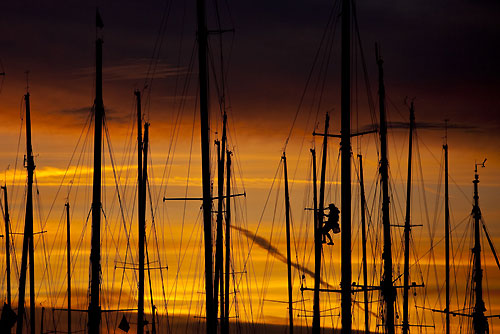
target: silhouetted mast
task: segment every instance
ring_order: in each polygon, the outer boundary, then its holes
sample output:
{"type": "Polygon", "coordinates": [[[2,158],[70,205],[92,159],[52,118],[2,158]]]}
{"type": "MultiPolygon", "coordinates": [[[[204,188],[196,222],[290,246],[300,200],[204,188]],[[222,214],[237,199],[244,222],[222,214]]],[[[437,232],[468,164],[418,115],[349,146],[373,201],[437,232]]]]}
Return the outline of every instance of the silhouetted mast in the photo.
{"type": "Polygon", "coordinates": [[[220,305],[221,329],[223,326],[224,305],[225,307],[224,298],[224,287],[223,264],[223,215],[224,177],[226,142],[226,131],[227,115],[224,111],[223,120],[222,140],[219,142],[217,139],[216,143],[218,150],[217,154],[218,158],[218,203],[216,233],[216,251],[215,268],[214,291],[214,310],[217,315],[218,306],[219,288],[220,286],[220,305]]]}
{"type": "MultiPolygon", "coordinates": [[[[481,254],[480,231],[481,212],[478,201],[479,200],[478,189],[479,178],[477,170],[477,166],[482,164],[475,164],[475,178],[473,182],[474,186],[474,204],[472,212],[474,220],[474,235],[475,239],[474,246],[472,250],[473,254],[474,271],[472,277],[473,277],[475,298],[475,304],[472,316],[474,332],[476,334],[484,334],[489,332],[487,319],[484,313],[486,310],[483,298],[482,289],[482,279],[483,275],[481,265],[481,254]]],[[[484,167],[484,161],[482,165],[484,167]]]]}
{"type": "Polygon", "coordinates": [[[10,218],[8,204],[7,188],[6,185],[1,187],[4,191],[4,211],[5,233],[5,239],[6,261],[7,285],[7,303],[10,308],[12,308],[11,301],[11,282],[10,259],[10,218]]]}
{"type": "Polygon", "coordinates": [[[351,314],[351,274],[352,270],[351,257],[351,157],[351,136],[350,121],[351,67],[350,63],[351,59],[351,0],[342,0],[341,27],[341,131],[341,227],[341,315],[342,333],[351,333],[351,327],[352,323],[351,314]]]}
{"type": "MultiPolygon", "coordinates": [[[[96,40],[96,93],[94,105],[95,135],[94,133],[94,158],[93,181],[92,220],[91,252],[90,256],[91,270],[90,295],[90,300],[88,312],[88,332],[91,334],[96,334],[100,332],[101,309],[100,306],[100,279],[101,273],[100,254],[101,256],[100,245],[101,201],[101,160],[102,130],[104,111],[102,92],[102,47],[103,41],[99,36],[96,40]]],[[[96,14],[96,24],[97,28],[102,28],[102,21],[98,12],[96,14]]]]}
{"type": "Polygon", "coordinates": [[[25,160],[27,171],[27,193],[26,204],[25,223],[22,254],[20,278],[19,285],[17,326],[16,330],[17,334],[23,333],[23,322],[25,315],[25,292],[28,252],[29,250],[30,290],[30,333],[35,334],[35,303],[34,280],[34,261],[33,238],[33,195],[32,191],[33,181],[33,176],[35,167],[32,149],[31,134],[31,125],[29,92],[24,95],[26,110],[26,146],[27,152],[25,160]]]}
{"type": "Polygon", "coordinates": [[[379,76],[379,98],[380,120],[380,129],[381,151],[380,170],[382,194],[382,209],[383,231],[383,271],[384,271],[381,283],[381,288],[385,309],[385,317],[384,322],[386,333],[391,334],[395,333],[394,324],[394,312],[395,292],[392,280],[392,261],[391,236],[389,210],[389,197],[387,143],[387,129],[385,103],[385,92],[383,70],[383,61],[379,54],[378,48],[376,46],[376,54],[379,76]]]}
{"type": "Polygon", "coordinates": [[[208,89],[207,51],[208,33],[206,25],[205,0],[197,0],[197,23],[198,27],[197,36],[198,44],[200,109],[201,144],[202,162],[203,212],[204,230],[205,254],[206,314],[206,329],[208,334],[216,333],[216,316],[213,308],[214,304],[213,300],[212,261],[212,217],[211,213],[212,207],[210,166],[209,129],[208,89]]]}
{"type": "MultiPolygon", "coordinates": [[[[149,139],[149,123],[146,122],[144,125],[144,131],[143,154],[143,163],[142,188],[141,195],[142,199],[143,217],[141,223],[141,233],[139,234],[140,242],[142,245],[142,253],[139,255],[142,256],[142,272],[142,285],[143,285],[142,296],[143,317],[142,332],[145,324],[144,317],[144,283],[144,251],[146,239],[146,222],[145,218],[146,206],[146,197],[147,178],[148,180],[147,173],[148,145],[149,139]]],[[[150,302],[153,302],[152,298],[150,302]]],[[[149,267],[149,260],[148,265],[149,267]]]]}
{"type": "Polygon", "coordinates": [[[230,228],[231,220],[231,212],[230,207],[231,195],[231,152],[227,149],[227,157],[226,168],[227,172],[226,176],[227,180],[226,181],[226,215],[225,219],[226,223],[226,242],[225,246],[226,250],[225,267],[225,301],[224,328],[223,334],[229,334],[229,298],[230,276],[230,240],[231,232],[230,228]]]}
{"type": "Polygon", "coordinates": [[[449,206],[449,199],[448,176],[448,147],[447,140],[443,147],[445,154],[445,266],[446,276],[445,299],[446,297],[445,306],[446,330],[446,334],[450,334],[450,229],[449,206]]]}
{"type": "Polygon", "coordinates": [[[362,159],[362,155],[358,155],[359,160],[360,172],[360,191],[361,219],[362,227],[361,225],[362,233],[362,254],[363,276],[364,309],[365,331],[366,334],[370,334],[369,327],[369,312],[368,289],[367,261],[367,255],[366,253],[367,249],[366,226],[366,217],[365,213],[366,209],[366,202],[364,186],[363,168],[362,159]]]}
{"type": "Polygon", "coordinates": [[[320,334],[320,325],[319,302],[319,285],[320,281],[321,259],[321,250],[322,246],[321,241],[321,232],[319,222],[317,190],[317,181],[316,152],[314,148],[310,150],[312,157],[313,198],[313,207],[314,213],[313,217],[314,229],[315,257],[315,272],[314,283],[313,306],[313,334],[320,334]]]}
{"type": "Polygon", "coordinates": [[[290,206],[288,184],[288,179],[286,157],[285,152],[283,152],[282,161],[283,159],[284,176],[285,198],[286,229],[287,251],[287,268],[288,290],[289,319],[289,334],[293,334],[293,299],[292,290],[291,267],[290,230],[290,206]]]}
{"type": "Polygon", "coordinates": [[[407,334],[409,331],[409,308],[408,310],[409,302],[409,266],[410,244],[410,237],[411,227],[410,223],[411,203],[411,194],[412,172],[412,147],[413,131],[415,126],[414,105],[411,101],[410,112],[409,144],[408,159],[407,191],[406,206],[406,215],[404,229],[404,236],[405,244],[404,252],[403,297],[403,319],[402,326],[403,334],[407,334]]]}
{"type": "Polygon", "coordinates": [[[145,262],[144,253],[145,227],[145,196],[143,184],[145,181],[142,174],[143,170],[142,166],[143,162],[142,123],[141,98],[140,91],[136,90],[134,94],[136,97],[137,119],[138,137],[137,135],[138,155],[138,231],[139,273],[138,296],[138,308],[137,333],[142,334],[144,331],[144,288],[145,284],[144,275],[144,266],[145,262]]]}
{"type": "MultiPolygon", "coordinates": [[[[315,276],[314,285],[313,308],[313,334],[319,334],[321,329],[320,317],[319,293],[321,278],[321,271],[322,235],[321,229],[323,225],[324,213],[324,201],[325,183],[326,173],[327,151],[328,134],[329,124],[329,115],[327,112],[325,119],[325,127],[323,141],[323,149],[320,185],[319,207],[317,212],[315,210],[317,224],[315,227],[315,276]]],[[[313,154],[313,158],[315,158],[315,154],[313,154]]]]}
{"type": "Polygon", "coordinates": [[[71,325],[71,258],[70,225],[70,207],[69,202],[65,203],[67,223],[67,293],[68,297],[67,304],[68,302],[67,311],[67,325],[69,334],[72,332],[71,325]]]}

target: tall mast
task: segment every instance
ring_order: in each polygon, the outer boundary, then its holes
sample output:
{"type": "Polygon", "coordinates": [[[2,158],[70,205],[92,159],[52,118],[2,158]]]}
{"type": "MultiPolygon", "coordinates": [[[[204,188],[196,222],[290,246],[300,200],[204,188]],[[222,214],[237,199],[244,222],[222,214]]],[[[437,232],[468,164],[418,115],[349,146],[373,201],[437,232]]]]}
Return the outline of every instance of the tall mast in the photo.
{"type": "Polygon", "coordinates": [[[7,283],[7,303],[10,308],[12,307],[11,302],[11,283],[10,260],[10,218],[8,206],[8,202],[7,189],[6,185],[1,187],[4,191],[4,201],[5,209],[4,207],[5,235],[5,239],[6,261],[7,283]]]}
{"type": "Polygon", "coordinates": [[[351,45],[350,41],[351,37],[351,0],[342,0],[341,33],[341,124],[341,227],[341,315],[342,333],[351,333],[351,327],[352,323],[351,314],[351,213],[351,139],[350,122],[351,66],[350,62],[351,55],[350,51],[351,45]]]}
{"type": "Polygon", "coordinates": [[[320,281],[321,259],[321,247],[322,249],[320,230],[318,210],[317,185],[316,162],[316,152],[313,147],[310,151],[312,155],[312,167],[313,189],[313,208],[314,216],[313,214],[314,232],[315,254],[315,278],[314,283],[313,306],[313,334],[320,334],[319,298],[319,285],[320,281]]]}
{"type": "Polygon", "coordinates": [[[231,229],[230,231],[231,215],[230,205],[231,197],[231,152],[227,149],[226,176],[227,180],[226,181],[226,215],[225,219],[226,223],[226,242],[225,246],[226,250],[225,267],[225,299],[224,330],[223,334],[229,334],[229,298],[230,276],[230,245],[231,229]]]}
{"type": "MultiPolygon", "coordinates": [[[[227,115],[224,111],[223,120],[223,125],[222,138],[221,142],[216,141],[218,148],[217,154],[218,158],[218,203],[216,233],[217,233],[216,242],[216,255],[215,268],[214,291],[214,310],[217,315],[218,305],[219,285],[220,287],[220,315],[222,320],[224,313],[224,287],[223,264],[223,207],[224,185],[224,168],[226,145],[226,131],[227,115]]],[[[221,329],[223,326],[223,322],[221,319],[221,329]]]]}
{"type": "MultiPolygon", "coordinates": [[[[142,334],[144,331],[144,285],[145,287],[144,278],[144,251],[145,229],[145,194],[143,191],[143,185],[144,181],[142,177],[142,161],[143,157],[142,128],[141,96],[140,91],[136,90],[135,92],[137,109],[137,123],[138,133],[137,137],[138,153],[138,231],[139,273],[138,296],[138,308],[137,333],[142,334]]],[[[146,154],[145,150],[143,154],[146,154]]]]}
{"type": "Polygon", "coordinates": [[[370,334],[369,327],[369,312],[368,289],[367,260],[367,249],[366,226],[366,219],[365,215],[366,207],[366,203],[364,185],[363,167],[362,160],[362,155],[358,155],[359,160],[360,172],[360,191],[361,219],[362,227],[361,225],[362,233],[362,254],[363,276],[364,309],[365,331],[366,334],[370,334]]]}
{"type": "Polygon", "coordinates": [[[387,130],[385,104],[385,92],[383,70],[383,61],[380,56],[377,47],[376,54],[379,76],[379,98],[380,120],[380,131],[381,151],[380,170],[382,194],[383,243],[383,265],[384,271],[381,283],[381,289],[383,297],[385,309],[385,317],[384,321],[386,334],[394,334],[394,311],[395,293],[392,280],[392,261],[391,236],[389,210],[389,196],[388,173],[387,142],[387,130]]]}
{"type": "MultiPolygon", "coordinates": [[[[90,256],[91,270],[90,295],[90,300],[88,312],[88,330],[89,334],[97,334],[100,330],[101,313],[100,302],[100,284],[101,268],[100,259],[101,253],[100,249],[101,197],[101,160],[102,130],[104,111],[102,92],[102,47],[103,41],[99,36],[96,40],[96,92],[94,106],[95,133],[94,134],[94,158],[93,181],[92,218],[91,252],[90,256]]],[[[97,11],[96,23],[98,27],[103,24],[97,11]]]]}
{"type": "Polygon", "coordinates": [[[473,251],[472,249],[474,260],[473,259],[474,267],[474,271],[472,276],[474,282],[475,304],[472,316],[473,321],[474,334],[482,334],[489,333],[487,319],[484,314],[485,310],[486,310],[482,294],[482,279],[483,275],[481,267],[481,254],[480,231],[481,211],[479,207],[479,199],[478,190],[479,176],[477,170],[478,163],[475,167],[475,178],[473,182],[474,186],[474,206],[472,212],[474,220],[474,233],[475,241],[473,251]]]}
{"type": "Polygon", "coordinates": [[[316,220],[317,225],[315,227],[315,276],[314,285],[313,308],[313,334],[319,334],[321,329],[320,320],[320,316],[319,293],[321,277],[321,260],[322,246],[321,229],[323,225],[324,213],[324,201],[325,183],[326,173],[327,151],[328,134],[329,124],[329,115],[327,112],[325,119],[325,128],[323,142],[323,147],[322,164],[320,186],[319,209],[315,213],[317,217],[316,220]]]}
{"type": "Polygon", "coordinates": [[[446,330],[446,334],[450,334],[450,229],[449,206],[449,200],[448,177],[448,145],[446,141],[443,147],[445,154],[445,260],[446,282],[446,300],[445,304],[446,330]]]}
{"type": "Polygon", "coordinates": [[[209,129],[208,86],[207,53],[208,33],[206,25],[205,0],[197,0],[197,23],[198,27],[197,36],[198,44],[200,109],[201,146],[202,160],[203,217],[204,225],[205,259],[206,317],[206,329],[208,334],[216,333],[216,315],[214,309],[213,297],[212,264],[212,217],[211,213],[212,209],[211,186],[210,166],[209,129]]]}
{"type": "Polygon", "coordinates": [[[293,304],[291,270],[291,265],[290,232],[290,203],[289,198],[288,179],[286,157],[285,152],[283,152],[282,161],[283,159],[284,176],[285,198],[286,229],[287,249],[287,267],[288,289],[289,327],[289,334],[293,334],[293,304]]]}
{"type": "Polygon", "coordinates": [[[411,192],[412,170],[412,147],[413,131],[415,126],[414,105],[411,101],[410,110],[410,117],[409,140],[408,163],[407,188],[406,209],[406,214],[404,230],[404,238],[405,242],[404,255],[404,277],[403,290],[404,288],[403,297],[403,321],[402,326],[403,334],[407,334],[409,331],[409,311],[408,307],[409,301],[409,266],[410,244],[410,237],[411,227],[410,223],[411,201],[411,192]]]}
{"type": "Polygon", "coordinates": [[[33,179],[33,175],[35,167],[32,149],[31,136],[30,99],[29,101],[30,93],[24,95],[26,108],[26,144],[27,152],[26,156],[27,180],[27,191],[26,206],[25,223],[23,243],[21,267],[19,287],[18,303],[17,334],[23,333],[23,322],[25,315],[25,291],[28,251],[29,248],[30,268],[30,333],[34,334],[35,330],[35,305],[34,282],[34,273],[33,230],[33,195],[32,191],[33,179]]]}
{"type": "MultiPolygon", "coordinates": [[[[140,269],[140,277],[142,271],[142,305],[143,309],[142,310],[143,314],[142,315],[144,318],[144,254],[144,247],[146,240],[146,224],[145,220],[146,202],[147,173],[148,146],[149,136],[149,123],[145,123],[144,126],[143,160],[142,190],[141,191],[143,214],[141,225],[141,230],[139,235],[140,241],[142,244],[142,253],[140,249],[140,256],[142,256],[142,270],[140,269]]],[[[143,332],[145,322],[142,318],[143,324],[142,322],[141,332],[143,332]]],[[[141,268],[141,264],[139,264],[139,268],[141,268]]]]}
{"type": "Polygon", "coordinates": [[[67,326],[69,334],[72,332],[71,327],[71,258],[70,225],[70,207],[69,202],[65,203],[67,223],[67,292],[68,298],[67,303],[67,326]]]}

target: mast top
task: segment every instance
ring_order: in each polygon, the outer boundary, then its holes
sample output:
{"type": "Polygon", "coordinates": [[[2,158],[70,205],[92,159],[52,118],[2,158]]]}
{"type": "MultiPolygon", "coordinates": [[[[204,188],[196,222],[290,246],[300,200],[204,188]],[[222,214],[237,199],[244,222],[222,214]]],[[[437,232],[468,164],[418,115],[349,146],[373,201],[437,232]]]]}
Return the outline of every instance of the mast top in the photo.
{"type": "Polygon", "coordinates": [[[383,60],[381,56],[380,47],[378,43],[375,43],[375,48],[376,60],[378,65],[382,65],[383,64],[383,60]]]}
{"type": "Polygon", "coordinates": [[[476,178],[477,180],[478,166],[482,166],[480,167],[483,168],[485,167],[485,163],[487,160],[487,158],[485,158],[482,163],[475,163],[475,170],[476,178]]]}
{"type": "Polygon", "coordinates": [[[100,14],[99,9],[100,8],[96,7],[96,29],[100,29],[102,30],[104,26],[102,18],[100,14]]]}
{"type": "Polygon", "coordinates": [[[444,148],[446,145],[446,149],[448,145],[447,146],[448,132],[448,123],[449,119],[446,119],[444,120],[445,124],[445,133],[444,142],[445,142],[443,146],[444,148]]]}
{"type": "Polygon", "coordinates": [[[29,96],[29,75],[30,71],[28,70],[25,71],[26,77],[26,95],[29,96]]]}
{"type": "Polygon", "coordinates": [[[98,40],[102,42],[102,36],[99,35],[99,32],[103,32],[102,31],[104,27],[104,24],[101,16],[98,7],[96,7],[96,40],[98,40]]]}

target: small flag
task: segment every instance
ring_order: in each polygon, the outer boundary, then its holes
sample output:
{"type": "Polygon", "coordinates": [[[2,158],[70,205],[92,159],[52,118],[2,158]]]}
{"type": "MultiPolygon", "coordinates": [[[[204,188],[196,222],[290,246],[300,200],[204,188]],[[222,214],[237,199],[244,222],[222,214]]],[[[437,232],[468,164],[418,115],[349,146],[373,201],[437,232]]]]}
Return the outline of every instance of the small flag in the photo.
{"type": "Polygon", "coordinates": [[[122,319],[118,327],[121,330],[128,333],[130,326],[126,318],[125,319],[125,315],[123,315],[122,319]]]}
{"type": "Polygon", "coordinates": [[[104,26],[101,16],[99,12],[98,8],[96,8],[96,27],[102,29],[104,26]]]}

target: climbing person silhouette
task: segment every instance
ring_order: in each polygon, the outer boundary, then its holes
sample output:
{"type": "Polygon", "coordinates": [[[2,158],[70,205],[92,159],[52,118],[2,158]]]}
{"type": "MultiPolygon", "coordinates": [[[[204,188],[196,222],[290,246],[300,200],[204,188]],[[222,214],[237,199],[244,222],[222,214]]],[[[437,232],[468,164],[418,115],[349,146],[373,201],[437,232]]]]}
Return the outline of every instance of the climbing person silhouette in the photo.
{"type": "Polygon", "coordinates": [[[324,224],[322,228],[322,243],[326,243],[326,238],[330,239],[329,240],[328,245],[332,245],[334,244],[332,239],[329,233],[330,229],[334,234],[336,234],[340,233],[339,218],[339,214],[340,212],[338,208],[332,203],[330,203],[328,209],[329,209],[329,213],[324,215],[328,217],[328,218],[326,222],[324,224]]]}

